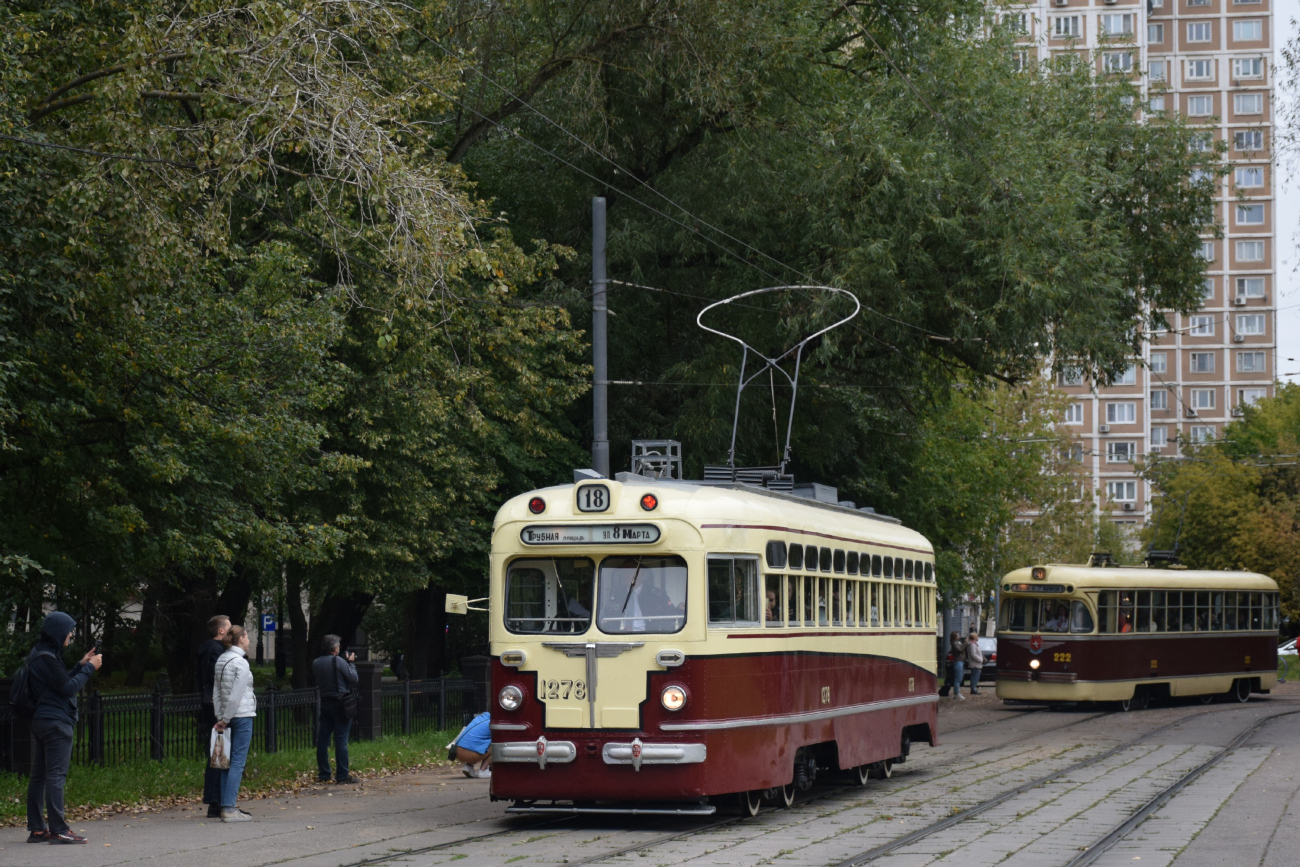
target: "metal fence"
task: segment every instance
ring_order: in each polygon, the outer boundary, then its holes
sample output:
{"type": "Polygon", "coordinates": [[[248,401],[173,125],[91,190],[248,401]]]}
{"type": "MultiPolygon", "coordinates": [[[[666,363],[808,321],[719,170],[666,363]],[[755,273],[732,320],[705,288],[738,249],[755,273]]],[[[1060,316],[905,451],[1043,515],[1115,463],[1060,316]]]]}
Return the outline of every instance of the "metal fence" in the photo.
{"type": "MultiPolygon", "coordinates": [[[[79,714],[72,759],[75,764],[118,765],[142,759],[182,758],[200,760],[206,753],[210,729],[201,722],[199,693],[174,695],[163,692],[102,694],[92,690],[79,696],[79,714]]],[[[383,684],[376,680],[371,707],[376,699],[380,709],[378,729],[363,728],[360,717],[353,723],[353,737],[416,733],[462,725],[473,713],[479,701],[474,680],[444,678],[383,684]]],[[[314,746],[319,712],[319,694],[316,688],[280,690],[273,687],[255,692],[258,704],[252,739],[257,749],[268,753],[314,746]]],[[[0,697],[0,770],[25,772],[28,759],[28,721],[15,718],[7,701],[0,697]]],[[[7,698],[7,683],[0,683],[7,698]]]]}
{"type": "Polygon", "coordinates": [[[382,728],[384,732],[408,734],[459,727],[465,724],[476,711],[474,696],[475,684],[473,680],[440,678],[420,681],[405,680],[395,683],[384,683],[381,688],[381,710],[382,728]]]}

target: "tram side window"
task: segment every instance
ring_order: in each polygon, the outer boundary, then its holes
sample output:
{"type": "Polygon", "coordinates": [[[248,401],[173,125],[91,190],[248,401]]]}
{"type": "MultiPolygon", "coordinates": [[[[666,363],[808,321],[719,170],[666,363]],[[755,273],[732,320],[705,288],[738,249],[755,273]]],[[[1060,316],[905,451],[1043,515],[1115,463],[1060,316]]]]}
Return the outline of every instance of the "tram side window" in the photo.
{"type": "Polygon", "coordinates": [[[925,565],[925,581],[931,584],[934,580],[933,571],[933,564],[928,562],[925,565]]]}
{"type": "Polygon", "coordinates": [[[1249,628],[1253,630],[1259,630],[1263,628],[1262,615],[1261,594],[1257,592],[1251,592],[1250,596],[1251,616],[1249,628]]]}
{"type": "Polygon", "coordinates": [[[1182,594],[1182,631],[1187,632],[1193,632],[1196,628],[1196,596],[1195,592],[1185,590],[1182,594]]]}
{"type": "Polygon", "coordinates": [[[886,579],[893,579],[893,558],[887,556],[883,558],[883,577],[886,579]]]}
{"type": "Polygon", "coordinates": [[[844,573],[846,570],[846,552],[841,549],[835,549],[833,555],[833,571],[837,573],[844,573]]]}
{"type": "Polygon", "coordinates": [[[804,548],[802,544],[793,543],[789,545],[788,554],[788,567],[793,570],[803,569],[804,552],[804,548]]]}
{"type": "Polygon", "coordinates": [[[783,623],[783,575],[767,574],[765,578],[765,584],[763,602],[764,622],[767,627],[781,627],[783,623]]]}
{"type": "Polygon", "coordinates": [[[1229,631],[1235,631],[1238,629],[1237,592],[1224,592],[1224,601],[1225,629],[1229,631]]]}
{"type": "Polygon", "coordinates": [[[828,572],[832,571],[832,564],[833,558],[832,551],[829,547],[820,548],[819,555],[819,563],[810,565],[809,568],[818,568],[823,572],[828,572]]]}
{"type": "Polygon", "coordinates": [[[606,634],[669,634],[678,632],[685,626],[688,567],[682,557],[612,556],[604,559],[600,565],[598,628],[606,634]]]}
{"type": "Polygon", "coordinates": [[[1162,632],[1166,631],[1166,591],[1152,591],[1152,607],[1150,631],[1155,632],[1162,632]]]}
{"type": "Polygon", "coordinates": [[[844,583],[845,591],[845,626],[855,626],[858,622],[858,602],[859,594],[856,592],[859,582],[852,580],[846,580],[844,583]]]}
{"type": "Polygon", "coordinates": [[[878,578],[882,576],[882,557],[879,555],[873,555],[871,558],[871,575],[878,578]]]}
{"type": "Polygon", "coordinates": [[[904,577],[909,581],[913,579],[913,571],[914,561],[910,560],[904,560],[904,577]]]}
{"type": "Polygon", "coordinates": [[[1217,591],[1212,593],[1211,616],[1211,631],[1223,631],[1224,627],[1223,592],[1217,591]]]}
{"type": "Polygon", "coordinates": [[[769,568],[780,569],[785,568],[787,560],[787,552],[786,545],[783,541],[775,540],[767,541],[766,550],[766,560],[769,568]]]}
{"type": "Polygon", "coordinates": [[[709,624],[754,623],[759,622],[758,574],[756,561],[748,558],[710,557],[708,561],[709,624]]]}
{"type": "Polygon", "coordinates": [[[800,626],[800,576],[789,575],[786,580],[786,616],[787,626],[800,626]]]}
{"type": "Polygon", "coordinates": [[[846,557],[846,566],[847,574],[852,575],[857,575],[859,570],[859,553],[856,551],[848,551],[846,557]]]}
{"type": "Polygon", "coordinates": [[[1092,615],[1087,604],[1079,599],[1073,602],[1071,615],[1070,632],[1084,634],[1093,632],[1094,625],[1092,615]]]}
{"type": "Polygon", "coordinates": [[[585,633],[591,625],[592,598],[595,571],[593,562],[588,558],[519,559],[510,564],[506,579],[506,602],[505,625],[510,632],[531,634],[540,633],[573,634],[585,633]]]}
{"type": "Polygon", "coordinates": [[[831,594],[831,579],[825,578],[819,579],[818,614],[819,625],[825,626],[829,625],[830,611],[833,601],[831,594]]]}
{"type": "Polygon", "coordinates": [[[1119,608],[1117,628],[1118,633],[1128,633],[1133,631],[1134,617],[1134,598],[1135,594],[1131,591],[1119,591],[1119,608]]]}
{"type": "Polygon", "coordinates": [[[803,587],[803,615],[802,619],[805,626],[816,626],[815,616],[816,612],[816,587],[819,580],[813,576],[805,576],[802,583],[803,587]]]}
{"type": "Polygon", "coordinates": [[[1102,633],[1116,633],[1116,619],[1117,609],[1115,601],[1115,590],[1104,590],[1099,593],[1097,602],[1098,618],[1098,631],[1102,633]]]}

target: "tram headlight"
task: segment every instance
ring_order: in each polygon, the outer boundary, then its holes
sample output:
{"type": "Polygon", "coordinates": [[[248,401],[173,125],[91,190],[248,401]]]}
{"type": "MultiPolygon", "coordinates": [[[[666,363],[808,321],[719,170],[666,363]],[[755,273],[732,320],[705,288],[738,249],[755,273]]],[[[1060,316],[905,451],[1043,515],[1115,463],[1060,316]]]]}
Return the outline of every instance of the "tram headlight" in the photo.
{"type": "Polygon", "coordinates": [[[1040,666],[1040,661],[1036,659],[1032,659],[1029,663],[1030,669],[1037,670],[1040,666]]]}
{"type": "Polygon", "coordinates": [[[685,689],[678,685],[671,685],[664,688],[661,694],[661,703],[666,710],[675,712],[681,710],[684,706],[686,702],[687,696],[685,689]]]}
{"type": "Polygon", "coordinates": [[[518,709],[522,705],[523,699],[523,693],[517,686],[511,685],[507,685],[500,690],[498,698],[500,706],[507,711],[513,711],[518,709]]]}

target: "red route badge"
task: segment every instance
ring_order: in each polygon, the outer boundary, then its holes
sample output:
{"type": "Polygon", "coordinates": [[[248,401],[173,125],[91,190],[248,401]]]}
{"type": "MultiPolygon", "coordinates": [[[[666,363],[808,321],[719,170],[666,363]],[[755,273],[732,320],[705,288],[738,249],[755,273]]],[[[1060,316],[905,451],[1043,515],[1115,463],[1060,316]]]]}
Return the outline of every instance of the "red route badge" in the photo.
{"type": "Polygon", "coordinates": [[[1029,645],[1032,652],[1037,653],[1041,651],[1043,643],[1042,636],[1039,634],[1035,634],[1031,636],[1029,645]]]}
{"type": "Polygon", "coordinates": [[[632,746],[632,753],[634,758],[640,758],[642,751],[642,745],[638,743],[634,743],[632,746]]]}
{"type": "Polygon", "coordinates": [[[544,740],[537,740],[536,747],[537,753],[540,757],[545,753],[546,749],[546,744],[544,740]]]}

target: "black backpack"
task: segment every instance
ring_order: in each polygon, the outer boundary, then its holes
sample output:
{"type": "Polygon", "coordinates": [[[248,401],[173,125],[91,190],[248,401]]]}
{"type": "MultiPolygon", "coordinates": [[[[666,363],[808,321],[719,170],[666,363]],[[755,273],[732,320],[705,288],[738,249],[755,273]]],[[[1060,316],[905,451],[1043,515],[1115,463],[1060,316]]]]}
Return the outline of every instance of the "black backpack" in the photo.
{"type": "MultiPolygon", "coordinates": [[[[9,700],[15,715],[24,718],[29,718],[33,716],[40,699],[35,693],[33,679],[31,675],[30,660],[25,659],[15,675],[10,688],[9,700]]],[[[48,651],[42,651],[36,656],[56,656],[48,651]]]]}

